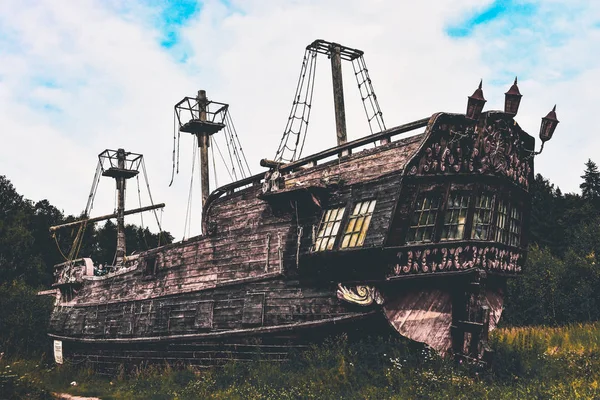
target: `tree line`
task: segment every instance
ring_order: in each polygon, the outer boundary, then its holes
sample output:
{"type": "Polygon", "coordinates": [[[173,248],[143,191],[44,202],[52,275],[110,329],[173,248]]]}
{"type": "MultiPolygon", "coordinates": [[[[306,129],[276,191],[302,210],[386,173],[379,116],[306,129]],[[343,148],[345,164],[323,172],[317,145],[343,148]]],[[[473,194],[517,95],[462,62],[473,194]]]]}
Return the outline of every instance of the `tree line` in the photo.
{"type": "MultiPolygon", "coordinates": [[[[51,348],[50,340],[47,336],[49,316],[53,306],[53,298],[49,296],[36,296],[39,289],[49,289],[54,280],[54,265],[64,262],[72,247],[79,227],[62,229],[53,236],[49,231],[49,227],[78,220],[86,216],[66,215],[47,200],[33,202],[20,195],[9,180],[0,174],[0,352],[8,356],[35,356],[49,352],[51,348]]],[[[113,264],[116,247],[116,225],[109,220],[102,225],[89,224],[84,228],[79,256],[91,257],[96,263],[113,264]]],[[[172,242],[173,238],[169,232],[153,233],[146,228],[128,224],[125,229],[128,253],[137,252],[172,242]]]]}
{"type": "MultiPolygon", "coordinates": [[[[79,226],[60,230],[53,234],[49,232],[49,227],[78,220],[86,216],[66,215],[47,200],[35,202],[22,197],[6,177],[0,175],[0,285],[18,281],[32,287],[49,287],[53,282],[53,266],[65,261],[73,245],[79,226]]],[[[77,255],[93,258],[94,263],[113,264],[116,247],[116,224],[109,220],[102,225],[88,224],[85,228],[81,245],[77,255]]],[[[173,237],[169,232],[153,233],[147,228],[134,225],[126,225],[125,231],[128,253],[137,252],[172,242],[173,237]]]]}
{"type": "Polygon", "coordinates": [[[530,247],[522,278],[509,280],[503,322],[516,325],[531,325],[540,324],[555,325],[600,319],[600,291],[595,289],[600,286],[600,172],[597,165],[591,159],[586,162],[580,186],[581,194],[571,193],[563,194],[561,190],[541,175],[537,174],[531,188],[532,200],[530,231],[530,247]]]}

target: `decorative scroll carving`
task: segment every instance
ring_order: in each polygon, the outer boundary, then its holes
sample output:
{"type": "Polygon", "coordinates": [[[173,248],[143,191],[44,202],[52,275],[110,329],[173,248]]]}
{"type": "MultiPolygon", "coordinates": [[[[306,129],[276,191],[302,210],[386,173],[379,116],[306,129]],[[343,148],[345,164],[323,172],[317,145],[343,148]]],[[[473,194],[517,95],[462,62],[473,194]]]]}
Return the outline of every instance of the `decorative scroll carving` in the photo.
{"type": "Polygon", "coordinates": [[[458,120],[455,124],[442,123],[436,126],[437,131],[432,134],[433,141],[428,143],[424,149],[424,154],[419,161],[408,170],[410,175],[423,174],[474,172],[505,176],[526,189],[529,189],[529,180],[532,173],[531,156],[531,151],[525,147],[521,130],[504,117],[499,115],[488,114],[484,125],[475,127],[467,124],[464,119],[458,120]]]}
{"type": "Polygon", "coordinates": [[[358,285],[354,289],[350,288],[347,288],[340,283],[336,292],[338,299],[363,306],[367,306],[373,304],[374,301],[377,304],[383,304],[384,300],[382,296],[376,288],[369,286],[358,285]]]}
{"type": "Polygon", "coordinates": [[[523,255],[518,251],[503,249],[496,246],[486,245],[479,246],[475,245],[467,246],[446,247],[418,250],[409,250],[405,252],[398,252],[397,257],[398,261],[391,269],[390,277],[419,273],[435,273],[435,272],[467,270],[477,268],[501,272],[514,273],[521,272],[523,255]]]}

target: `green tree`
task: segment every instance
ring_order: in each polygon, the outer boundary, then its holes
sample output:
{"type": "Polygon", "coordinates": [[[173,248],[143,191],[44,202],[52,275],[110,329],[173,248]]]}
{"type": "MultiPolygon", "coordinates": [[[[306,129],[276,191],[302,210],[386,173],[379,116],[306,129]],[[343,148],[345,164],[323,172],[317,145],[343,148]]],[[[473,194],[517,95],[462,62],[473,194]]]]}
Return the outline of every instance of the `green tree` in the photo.
{"type": "Polygon", "coordinates": [[[564,212],[564,205],[565,201],[559,188],[557,188],[540,174],[537,174],[531,186],[532,203],[530,225],[530,241],[541,246],[547,246],[552,250],[554,254],[564,254],[565,248],[564,236],[565,232],[564,225],[559,222],[564,212]]]}
{"type": "Polygon", "coordinates": [[[22,281],[15,281],[0,285],[0,348],[8,356],[28,356],[38,355],[50,348],[50,341],[47,335],[49,318],[54,299],[49,296],[37,296],[37,290],[27,285],[22,281]]]}
{"type": "MultiPolygon", "coordinates": [[[[133,225],[128,224],[125,228],[126,246],[128,254],[138,253],[161,245],[172,243],[173,237],[169,232],[155,233],[151,233],[148,228],[143,228],[133,225]]],[[[97,246],[92,253],[89,253],[95,263],[99,263],[113,265],[114,261],[116,249],[116,241],[117,237],[116,224],[109,220],[102,226],[97,228],[95,237],[93,239],[97,246]]]]}
{"type": "Polygon", "coordinates": [[[562,308],[561,281],[565,273],[565,263],[560,259],[552,254],[547,248],[542,248],[535,245],[530,247],[523,275],[515,279],[509,279],[505,301],[505,309],[504,322],[515,325],[555,324],[562,315],[562,308]]]}
{"type": "MultiPolygon", "coordinates": [[[[64,261],[68,257],[80,229],[79,225],[57,231],[54,235],[49,232],[49,226],[85,219],[85,215],[64,217],[61,211],[46,200],[35,203],[23,198],[5,176],[0,176],[0,284],[20,280],[31,286],[49,286],[53,281],[54,265],[64,261]]],[[[96,229],[95,224],[86,225],[83,230],[81,246],[74,257],[91,257],[95,263],[112,264],[116,246],[116,225],[108,220],[102,227],[96,229]]],[[[129,254],[172,242],[173,238],[168,232],[153,233],[147,228],[143,228],[133,225],[126,225],[127,250],[129,254]]]]}
{"type": "Polygon", "coordinates": [[[29,222],[33,214],[33,207],[30,201],[24,199],[19,195],[10,181],[4,176],[0,176],[0,282],[9,282],[20,279],[32,285],[38,285],[43,281],[42,262],[34,245],[35,240],[29,228],[29,222]]]}
{"type": "Polygon", "coordinates": [[[580,177],[585,181],[579,185],[582,191],[582,197],[585,199],[596,199],[600,198],[600,172],[596,164],[590,158],[585,164],[586,168],[583,175],[580,177]]]}
{"type": "Polygon", "coordinates": [[[55,225],[62,223],[64,219],[63,213],[46,200],[43,200],[36,203],[33,207],[33,212],[29,222],[29,227],[34,240],[34,251],[40,255],[43,265],[43,273],[44,271],[43,281],[44,285],[48,285],[52,283],[53,277],[53,266],[64,261],[55,241],[55,237],[49,233],[49,227],[55,225]]]}

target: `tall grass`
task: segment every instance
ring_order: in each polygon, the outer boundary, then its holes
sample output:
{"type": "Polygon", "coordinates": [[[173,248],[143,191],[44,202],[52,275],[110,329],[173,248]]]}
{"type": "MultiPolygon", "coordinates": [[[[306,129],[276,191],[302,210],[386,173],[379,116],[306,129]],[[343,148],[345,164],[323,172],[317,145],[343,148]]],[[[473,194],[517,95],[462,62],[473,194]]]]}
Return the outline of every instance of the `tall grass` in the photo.
{"type": "Polygon", "coordinates": [[[31,383],[39,398],[49,391],[67,391],[73,394],[98,396],[104,399],[397,399],[553,399],[600,398],[600,323],[572,325],[560,328],[533,327],[500,329],[493,334],[491,341],[496,352],[492,368],[487,370],[455,363],[441,358],[425,347],[408,341],[396,338],[373,338],[356,343],[343,336],[328,339],[325,343],[313,346],[306,351],[294,355],[289,362],[281,363],[257,361],[249,363],[232,362],[219,369],[173,368],[167,365],[143,369],[130,376],[122,374],[111,378],[100,377],[88,369],[72,367],[35,367],[29,362],[0,362],[2,370],[9,364],[11,373],[20,376],[22,381],[31,383]]]}
{"type": "Polygon", "coordinates": [[[580,324],[575,324],[563,327],[537,327],[505,328],[497,331],[494,336],[497,342],[515,349],[524,350],[538,348],[548,355],[558,355],[570,353],[575,353],[581,355],[588,355],[592,353],[596,353],[600,351],[600,322],[580,324]]]}

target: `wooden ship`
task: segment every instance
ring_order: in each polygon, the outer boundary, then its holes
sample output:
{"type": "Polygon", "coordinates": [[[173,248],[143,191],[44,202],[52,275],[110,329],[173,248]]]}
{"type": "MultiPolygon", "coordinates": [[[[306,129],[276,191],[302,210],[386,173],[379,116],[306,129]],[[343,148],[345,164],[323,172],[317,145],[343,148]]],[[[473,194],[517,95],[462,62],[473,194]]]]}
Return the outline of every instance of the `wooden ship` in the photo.
{"type": "MultiPolygon", "coordinates": [[[[49,336],[54,339],[56,360],[87,361],[103,368],[151,362],[208,365],[253,358],[257,354],[272,360],[287,359],[290,351],[330,334],[345,332],[361,335],[396,333],[427,345],[443,354],[482,361],[490,354],[486,339],[501,317],[505,282],[521,273],[527,252],[534,155],[534,139],[515,122],[521,97],[516,82],[506,94],[504,111],[482,111],[485,102],[481,86],[469,98],[466,114],[436,113],[429,117],[386,130],[361,51],[318,39],[307,47],[297,93],[277,157],[260,163],[269,170],[208,191],[208,150],[212,136],[223,130],[227,105],[209,101],[201,90],[196,98],[186,98],[175,106],[180,131],[197,136],[201,159],[202,197],[202,235],[127,256],[123,230],[125,214],[162,206],[124,211],[125,180],[136,175],[136,155],[120,150],[100,154],[112,162],[101,174],[116,179],[118,198],[117,220],[118,236],[116,263],[101,277],[90,258],[74,259],[57,266],[54,288],[57,296],[49,336]],[[331,60],[335,107],[337,146],[306,157],[298,157],[310,110],[315,55],[326,54],[331,60]],[[347,142],[340,62],[352,61],[370,123],[375,133],[347,142]]],[[[558,122],[554,110],[542,119],[540,134],[542,145],[552,136],[558,122]]]]}

